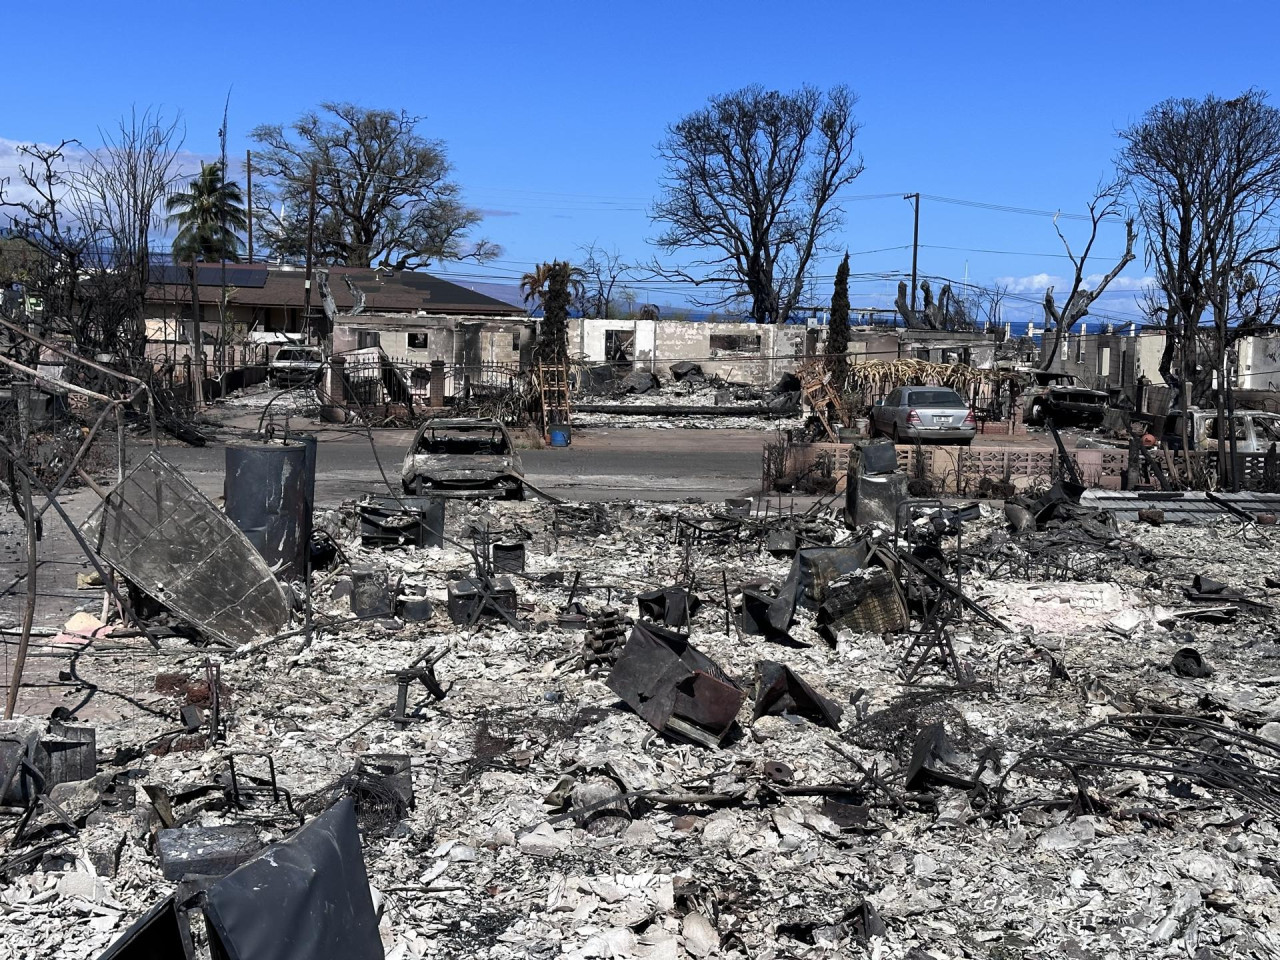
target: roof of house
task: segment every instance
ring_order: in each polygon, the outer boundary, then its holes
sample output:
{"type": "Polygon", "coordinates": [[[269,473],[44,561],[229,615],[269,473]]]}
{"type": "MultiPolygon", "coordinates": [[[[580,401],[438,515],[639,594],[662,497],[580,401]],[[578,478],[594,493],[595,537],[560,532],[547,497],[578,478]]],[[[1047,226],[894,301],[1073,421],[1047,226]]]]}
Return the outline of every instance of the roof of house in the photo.
{"type": "MultiPolygon", "coordinates": [[[[422,272],[406,271],[385,271],[334,266],[328,268],[330,291],[339,310],[350,310],[355,300],[343,276],[348,277],[365,295],[364,311],[383,313],[453,313],[523,316],[524,311],[506,302],[422,272]]],[[[248,306],[303,308],[306,296],[304,270],[261,264],[226,264],[225,271],[230,303],[248,306]]],[[[152,268],[152,283],[148,290],[148,300],[183,303],[189,300],[189,268],[183,265],[163,265],[152,268]]],[[[224,274],[222,264],[201,264],[196,269],[201,303],[217,303],[224,274]]],[[[313,285],[311,303],[313,310],[321,309],[319,285],[313,285]]]]}

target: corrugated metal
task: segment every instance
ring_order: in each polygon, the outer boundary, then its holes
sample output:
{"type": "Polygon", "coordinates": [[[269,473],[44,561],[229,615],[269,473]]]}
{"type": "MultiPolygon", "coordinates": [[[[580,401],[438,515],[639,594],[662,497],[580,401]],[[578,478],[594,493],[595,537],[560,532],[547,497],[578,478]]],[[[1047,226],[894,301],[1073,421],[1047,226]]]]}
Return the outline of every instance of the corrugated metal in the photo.
{"type": "Polygon", "coordinates": [[[1209,523],[1228,516],[1240,516],[1239,511],[1252,517],[1265,513],[1280,513],[1280,494],[1249,492],[1233,493],[1219,492],[1209,493],[1193,491],[1173,492],[1126,492],[1099,490],[1088,490],[1081,497],[1081,505],[1109,511],[1121,520],[1137,521],[1139,510],[1154,509],[1163,511],[1167,523],[1209,523]]]}

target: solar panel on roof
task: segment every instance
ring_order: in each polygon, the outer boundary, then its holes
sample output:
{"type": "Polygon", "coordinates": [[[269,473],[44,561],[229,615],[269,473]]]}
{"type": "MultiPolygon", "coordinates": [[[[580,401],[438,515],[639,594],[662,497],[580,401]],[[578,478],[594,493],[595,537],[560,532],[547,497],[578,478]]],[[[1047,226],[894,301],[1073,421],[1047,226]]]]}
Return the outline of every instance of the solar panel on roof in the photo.
{"type": "MultiPolygon", "coordinates": [[[[265,267],[227,267],[226,272],[227,283],[238,287],[249,288],[260,288],[266,286],[269,270],[265,267]]],[[[223,270],[220,264],[201,265],[198,269],[198,281],[200,285],[221,285],[223,276],[223,270]]]]}
{"type": "MultiPolygon", "coordinates": [[[[229,285],[245,288],[260,288],[265,287],[270,272],[266,266],[248,266],[228,265],[226,272],[226,280],[229,285]]],[[[152,265],[149,276],[152,283],[168,285],[189,284],[189,266],[179,264],[152,265]]],[[[200,286],[217,286],[222,283],[223,269],[221,264],[200,264],[197,268],[197,280],[200,286]]]]}

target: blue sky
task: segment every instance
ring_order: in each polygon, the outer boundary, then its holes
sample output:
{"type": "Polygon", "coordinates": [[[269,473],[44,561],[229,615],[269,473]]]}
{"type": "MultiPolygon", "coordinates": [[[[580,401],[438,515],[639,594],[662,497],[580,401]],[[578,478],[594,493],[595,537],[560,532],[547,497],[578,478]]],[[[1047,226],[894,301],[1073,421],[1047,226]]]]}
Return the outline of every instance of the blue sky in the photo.
{"type": "MultiPolygon", "coordinates": [[[[242,157],[254,124],[289,120],[326,98],[406,110],[424,117],[422,132],[444,140],[469,203],[490,213],[479,232],[506,250],[500,260],[483,268],[441,265],[437,272],[513,280],[539,260],[576,257],[578,245],[595,242],[636,261],[658,253],[646,240],[657,232],[646,217],[662,169],[654,151],[666,125],[717,95],[753,82],[778,89],[846,83],[858,93],[865,172],[850,189],[846,225],[834,244],[854,252],[853,274],[910,271],[911,207],[899,194],[911,192],[1035,210],[1079,212],[1113,164],[1117,131],[1169,96],[1233,95],[1253,85],[1280,97],[1274,42],[1280,31],[1280,6],[1273,2],[943,3],[684,2],[590,3],[351,4],[328,1],[259,4],[73,3],[20,5],[6,11],[5,97],[0,109],[0,175],[11,171],[13,142],[74,137],[96,144],[97,131],[134,105],[182,110],[190,151],[214,155],[227,87],[231,86],[230,150],[242,157]],[[54,29],[54,52],[42,41],[54,29]]],[[[1009,307],[1035,317],[1045,284],[1056,278],[1061,293],[1068,265],[1050,219],[925,200],[921,212],[920,273],[985,284],[1001,279],[1027,298],[1009,307]]],[[[1094,312],[1132,317],[1133,292],[1145,273],[1139,257],[1094,312]]],[[[889,304],[894,281],[854,280],[853,305],[889,304]]],[[[1123,227],[1116,223],[1097,244],[1100,254],[1116,256],[1123,246],[1123,227]]],[[[680,288],[642,285],[639,300],[679,301],[680,288]]],[[[821,277],[834,275],[838,252],[818,265],[821,277]]],[[[1071,239],[1083,225],[1065,221],[1071,239]]]]}

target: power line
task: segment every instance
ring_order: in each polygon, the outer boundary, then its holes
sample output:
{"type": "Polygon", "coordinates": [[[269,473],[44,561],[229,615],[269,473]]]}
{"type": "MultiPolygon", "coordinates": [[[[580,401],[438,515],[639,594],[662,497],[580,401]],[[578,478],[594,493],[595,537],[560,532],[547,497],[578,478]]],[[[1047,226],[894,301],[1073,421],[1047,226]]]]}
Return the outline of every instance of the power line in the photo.
{"type": "Polygon", "coordinates": [[[1069,213],[1063,213],[1059,211],[1049,211],[947,197],[937,195],[921,194],[922,198],[931,201],[1011,214],[1065,219],[1092,222],[1088,215],[1069,213]]]}

